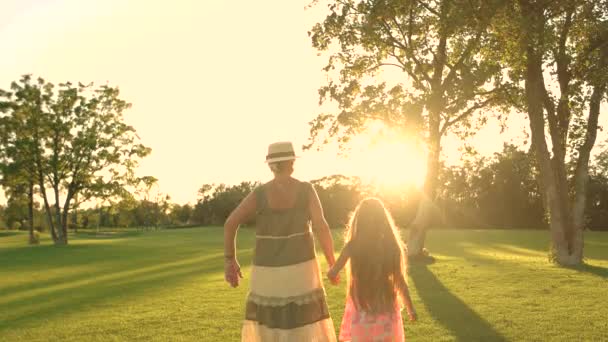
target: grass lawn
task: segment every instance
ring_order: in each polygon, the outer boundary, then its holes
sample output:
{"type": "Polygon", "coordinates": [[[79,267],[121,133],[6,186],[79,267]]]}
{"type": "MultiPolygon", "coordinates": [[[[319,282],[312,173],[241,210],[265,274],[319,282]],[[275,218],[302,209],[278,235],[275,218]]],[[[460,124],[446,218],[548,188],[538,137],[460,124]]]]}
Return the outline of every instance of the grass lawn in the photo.
{"type": "MultiPolygon", "coordinates": [[[[239,341],[254,233],[243,229],[239,234],[239,260],[244,267],[245,283],[235,290],[223,282],[222,230],[217,227],[149,232],[130,231],[101,236],[85,233],[73,236],[69,246],[54,247],[44,235],[40,246],[26,246],[27,234],[20,232],[0,232],[0,341],[120,341],[131,340],[174,341],[239,341]]],[[[408,279],[419,316],[419,322],[405,325],[407,338],[411,341],[608,341],[608,233],[586,233],[585,253],[588,265],[577,269],[560,268],[547,263],[548,231],[480,231],[434,230],[428,234],[428,247],[438,260],[434,265],[413,265],[408,279]]],[[[344,300],[344,281],[338,288],[325,283],[334,324],[337,329],[341,320],[344,300]]]]}

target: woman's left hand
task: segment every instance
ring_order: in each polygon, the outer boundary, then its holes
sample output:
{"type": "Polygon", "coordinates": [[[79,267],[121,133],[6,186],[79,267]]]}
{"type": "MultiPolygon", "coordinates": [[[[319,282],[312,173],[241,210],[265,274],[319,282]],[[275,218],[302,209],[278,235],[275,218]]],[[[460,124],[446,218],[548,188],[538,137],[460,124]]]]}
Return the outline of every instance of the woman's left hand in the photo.
{"type": "Polygon", "coordinates": [[[238,287],[239,283],[239,278],[243,278],[240,268],[240,266],[236,258],[225,259],[225,279],[233,288],[238,287]]]}

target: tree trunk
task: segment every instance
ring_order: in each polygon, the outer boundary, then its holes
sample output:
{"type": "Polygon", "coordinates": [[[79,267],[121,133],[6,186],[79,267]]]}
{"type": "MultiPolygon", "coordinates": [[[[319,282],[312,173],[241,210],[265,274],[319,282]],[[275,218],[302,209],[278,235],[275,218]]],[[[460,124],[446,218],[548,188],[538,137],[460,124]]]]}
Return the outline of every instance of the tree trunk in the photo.
{"type": "Polygon", "coordinates": [[[430,225],[436,209],[435,199],[439,170],[439,159],[441,150],[440,121],[440,101],[436,100],[431,104],[429,112],[429,135],[428,144],[427,167],[422,194],[416,216],[410,226],[410,231],[407,243],[408,256],[424,256],[424,247],[426,236],[426,232],[430,225]]]}
{"type": "Polygon", "coordinates": [[[55,195],[55,203],[54,207],[55,215],[55,220],[58,234],[58,238],[55,242],[56,245],[66,245],[68,242],[67,236],[67,232],[65,229],[62,219],[61,210],[59,202],[59,190],[58,185],[54,184],[53,188],[55,195]]]}
{"type": "Polygon", "coordinates": [[[28,217],[29,239],[29,244],[38,244],[38,240],[34,234],[34,181],[30,178],[29,182],[28,195],[28,217]]]}
{"type": "Polygon", "coordinates": [[[68,217],[69,209],[65,208],[64,208],[62,212],[62,229],[66,238],[66,242],[67,244],[68,225],[68,217]]]}
{"type": "Polygon", "coordinates": [[[427,230],[432,222],[433,215],[436,211],[435,198],[439,164],[439,155],[440,151],[439,140],[431,144],[427,158],[427,171],[425,178],[424,186],[418,209],[415,217],[409,228],[410,231],[407,243],[408,256],[413,256],[422,255],[424,247],[427,230]]]}
{"type": "Polygon", "coordinates": [[[68,223],[69,219],[69,211],[70,203],[72,199],[72,195],[71,191],[68,191],[68,194],[67,194],[65,203],[63,207],[62,216],[62,223],[61,225],[65,235],[66,239],[66,244],[67,242],[68,223]]]}
{"type": "Polygon", "coordinates": [[[552,256],[559,264],[566,265],[579,264],[582,260],[577,260],[573,253],[573,240],[575,235],[572,218],[570,210],[570,199],[565,161],[561,157],[554,157],[553,166],[554,187],[556,190],[555,200],[548,204],[553,206],[550,210],[550,215],[551,225],[553,225],[553,218],[560,227],[557,231],[562,232],[563,236],[554,240],[553,244],[555,247],[552,252],[552,256]]]}
{"type": "Polygon", "coordinates": [[[589,163],[590,153],[595,143],[597,133],[601,99],[605,92],[605,83],[594,87],[589,106],[589,114],[585,139],[583,144],[580,149],[574,181],[575,196],[572,217],[573,234],[570,242],[569,240],[571,253],[576,260],[582,261],[583,253],[584,238],[583,234],[585,223],[585,213],[587,193],[587,187],[589,180],[589,163]]]}
{"type": "MultiPolygon", "coordinates": [[[[525,82],[525,97],[532,136],[532,142],[538,163],[542,189],[544,193],[546,205],[545,209],[548,213],[552,245],[551,256],[553,260],[562,265],[573,265],[581,262],[576,256],[570,252],[568,236],[574,236],[568,233],[572,228],[568,213],[568,191],[563,178],[565,174],[565,166],[561,155],[556,155],[551,159],[546,140],[545,131],[544,101],[546,92],[543,76],[541,52],[537,50],[538,46],[542,46],[545,26],[542,10],[535,8],[527,1],[520,1],[524,13],[523,24],[526,29],[525,42],[526,69],[525,82]]],[[[553,139],[559,139],[559,130],[551,129],[553,139]]],[[[556,140],[553,145],[560,143],[556,140]]]]}
{"type": "Polygon", "coordinates": [[[74,233],[77,233],[78,231],[78,193],[76,193],[75,198],[75,205],[73,219],[74,229],[74,233]]]}
{"type": "Polygon", "coordinates": [[[39,175],[39,185],[41,194],[42,194],[45,211],[47,219],[47,220],[53,241],[55,242],[56,244],[59,239],[58,235],[55,229],[55,227],[52,216],[52,212],[48,201],[46,190],[44,186],[44,180],[42,175],[39,175]]]}
{"type": "Polygon", "coordinates": [[[447,59],[447,40],[448,32],[445,30],[448,10],[448,6],[447,2],[442,2],[440,15],[441,27],[439,31],[439,41],[433,63],[433,74],[431,82],[431,92],[429,100],[426,105],[429,119],[428,124],[428,147],[427,166],[423,194],[420,200],[420,204],[415,218],[410,227],[410,233],[408,238],[407,247],[408,256],[425,256],[424,248],[426,233],[436,208],[435,201],[436,190],[438,178],[439,160],[441,149],[441,133],[440,129],[441,121],[441,115],[445,104],[443,83],[443,73],[447,59]]]}
{"type": "Polygon", "coordinates": [[[98,221],[96,229],[97,233],[99,233],[101,224],[102,224],[103,214],[103,209],[101,205],[99,208],[98,217],[98,221]]]}

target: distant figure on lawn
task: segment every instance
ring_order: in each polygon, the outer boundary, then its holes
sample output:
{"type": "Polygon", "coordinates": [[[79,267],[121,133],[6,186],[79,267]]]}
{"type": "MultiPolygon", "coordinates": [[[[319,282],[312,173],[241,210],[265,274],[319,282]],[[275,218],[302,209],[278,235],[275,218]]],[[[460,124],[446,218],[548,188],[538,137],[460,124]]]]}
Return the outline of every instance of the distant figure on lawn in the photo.
{"type": "Polygon", "coordinates": [[[294,170],[295,153],[291,142],[278,142],[269,145],[266,161],[274,175],[273,180],[258,187],[244,199],[228,218],[225,224],[225,279],[234,288],[242,277],[236,257],[235,237],[239,225],[255,217],[256,227],[256,244],[251,275],[250,292],[247,298],[245,320],[242,329],[242,341],[279,341],[284,342],[299,341],[336,342],[334,327],[329,312],[314,247],[313,230],[330,267],[335,262],[332,237],[316,192],[311,184],[291,177],[294,170]]]}

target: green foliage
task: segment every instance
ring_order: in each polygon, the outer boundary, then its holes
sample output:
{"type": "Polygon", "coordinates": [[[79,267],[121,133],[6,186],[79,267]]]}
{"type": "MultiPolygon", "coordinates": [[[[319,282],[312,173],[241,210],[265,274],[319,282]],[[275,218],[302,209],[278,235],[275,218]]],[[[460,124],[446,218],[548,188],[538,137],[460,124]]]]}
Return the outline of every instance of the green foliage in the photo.
{"type": "MultiPolygon", "coordinates": [[[[210,228],[149,232],[119,231],[104,235],[85,232],[77,234],[60,254],[51,245],[50,237],[42,233],[40,246],[27,247],[26,233],[0,236],[0,308],[0,340],[125,341],[137,340],[226,342],[239,340],[251,272],[251,259],[255,239],[252,231],[240,230],[238,237],[238,256],[243,269],[243,285],[235,289],[229,288],[223,280],[223,230],[219,227],[210,228]]],[[[413,341],[603,341],[608,339],[608,308],[605,304],[605,282],[608,277],[608,235],[592,232],[586,235],[587,265],[574,269],[555,267],[546,263],[547,233],[540,231],[485,231],[431,230],[426,244],[440,261],[430,266],[411,265],[407,281],[420,319],[415,323],[404,322],[406,338],[413,341]],[[564,310],[564,298],[575,298],[578,304],[564,310]]],[[[343,280],[337,288],[324,281],[333,325],[338,331],[344,310],[345,284],[343,280]]],[[[338,251],[341,244],[341,232],[335,231],[335,240],[338,251]]],[[[325,273],[328,268],[321,256],[321,272],[325,273]]]]}
{"type": "Polygon", "coordinates": [[[9,226],[7,225],[5,215],[5,206],[1,205],[0,206],[0,229],[8,229],[9,226]]]}
{"type": "Polygon", "coordinates": [[[335,228],[344,226],[348,221],[352,213],[364,195],[364,190],[358,178],[351,178],[339,175],[333,175],[326,177],[311,181],[318,195],[324,211],[325,217],[330,227],[335,228]]]}
{"type": "Polygon", "coordinates": [[[0,91],[0,130],[4,133],[0,142],[0,164],[5,183],[9,180],[16,184],[22,184],[29,180],[37,186],[43,201],[51,230],[57,243],[67,243],[68,214],[71,209],[90,199],[106,200],[124,194],[127,186],[138,181],[134,174],[139,159],[149,154],[151,150],[140,143],[134,128],[124,123],[123,112],[129,108],[130,104],[119,98],[119,89],[105,85],[98,87],[88,84],[66,82],[55,85],[40,78],[35,80],[29,75],[25,75],[18,81],[12,83],[9,91],[0,91]]]}
{"type": "Polygon", "coordinates": [[[98,207],[82,210],[79,214],[80,219],[77,225],[84,228],[111,227],[121,227],[125,228],[134,227],[152,228],[169,227],[178,227],[190,224],[193,208],[188,204],[182,205],[171,203],[169,196],[161,193],[152,193],[151,189],[156,185],[157,181],[154,177],[141,177],[135,189],[135,194],[124,193],[118,202],[109,201],[104,205],[99,205],[98,207]],[[141,197],[141,199],[136,198],[136,195],[141,197]]]}
{"type": "Polygon", "coordinates": [[[608,14],[608,1],[539,1],[522,0],[515,2],[508,2],[498,15],[497,24],[492,28],[491,33],[496,44],[494,54],[505,54],[504,67],[514,85],[520,88],[530,124],[533,147],[538,164],[543,196],[550,223],[554,257],[562,266],[582,263],[583,253],[582,245],[588,184],[589,160],[597,135],[601,103],[605,101],[606,90],[608,86],[608,26],[605,19],[608,14]]]}
{"type": "MultiPolygon", "coordinates": [[[[433,226],[466,228],[543,229],[547,227],[538,180],[538,168],[533,155],[507,143],[502,151],[489,157],[474,156],[464,160],[462,165],[452,166],[442,166],[439,175],[439,188],[436,206],[438,210],[433,226]]],[[[79,226],[84,228],[109,227],[156,227],[202,225],[222,225],[227,216],[258,183],[244,182],[237,185],[203,185],[199,191],[199,200],[195,206],[173,204],[162,195],[140,200],[127,196],[118,202],[92,209],[79,211],[79,226]]],[[[408,227],[416,213],[420,197],[420,190],[415,188],[399,189],[378,189],[362,184],[360,179],[334,175],[311,181],[319,196],[327,220],[332,228],[339,228],[347,222],[351,213],[362,198],[366,196],[380,197],[388,207],[399,226],[408,227]]],[[[592,168],[587,204],[588,229],[601,230],[608,228],[608,171],[606,153],[601,153],[592,168]]]]}
{"type": "Polygon", "coordinates": [[[494,154],[493,158],[481,158],[465,161],[462,166],[445,167],[440,175],[440,183],[444,184],[441,188],[441,202],[447,222],[452,226],[463,227],[540,228],[546,228],[542,199],[537,180],[538,173],[533,156],[526,152],[519,150],[516,146],[505,144],[502,152],[494,154]]]}
{"type": "Polygon", "coordinates": [[[449,131],[454,131],[467,135],[473,132],[471,114],[481,108],[503,103],[509,87],[502,83],[499,64],[495,60],[479,58],[481,46],[485,45],[489,38],[486,30],[499,5],[500,1],[438,1],[427,3],[420,1],[346,1],[328,1],[328,14],[324,20],[313,27],[309,33],[314,47],[320,51],[331,51],[326,69],[330,78],[328,84],[319,90],[321,104],[330,101],[338,105],[337,111],[332,114],[321,114],[311,122],[311,146],[316,142],[326,143],[323,134],[338,138],[341,143],[347,142],[351,136],[362,131],[369,120],[380,120],[390,126],[400,127],[412,135],[433,140],[449,131]]]}
{"type": "Polygon", "coordinates": [[[587,217],[587,226],[593,230],[608,230],[608,150],[604,145],[604,149],[597,155],[595,160],[590,169],[590,178],[588,186],[586,215],[587,217]]]}
{"type": "Polygon", "coordinates": [[[584,114],[589,107],[593,86],[606,84],[608,71],[606,40],[608,39],[608,25],[605,20],[608,10],[607,1],[582,1],[574,2],[565,0],[544,3],[518,2],[505,2],[505,6],[498,12],[492,26],[492,38],[487,48],[483,50],[485,58],[500,60],[504,71],[509,76],[506,80],[513,86],[519,88],[517,97],[512,97],[516,109],[525,111],[526,107],[523,96],[527,70],[525,53],[527,48],[522,38],[529,39],[533,48],[541,59],[546,94],[542,94],[546,113],[546,118],[551,134],[559,137],[553,144],[564,144],[570,159],[577,160],[579,152],[584,143],[588,129],[588,117],[584,114]],[[540,17],[533,17],[536,13],[542,13],[540,17]],[[526,3],[531,3],[525,8],[521,7],[526,3]]]}
{"type": "Polygon", "coordinates": [[[231,186],[224,184],[205,184],[198,190],[199,197],[193,210],[191,219],[193,223],[204,225],[223,225],[229,215],[247,195],[253,191],[261,183],[255,182],[250,182],[246,181],[239,184],[231,186]]]}
{"type": "Polygon", "coordinates": [[[172,204],[170,211],[170,219],[172,223],[180,225],[186,225],[190,223],[193,212],[193,207],[189,204],[180,205],[178,204],[172,204]]]}
{"type": "Polygon", "coordinates": [[[13,227],[15,223],[21,223],[26,221],[28,217],[27,197],[26,193],[19,192],[25,190],[21,187],[15,187],[14,189],[15,191],[10,192],[7,200],[7,204],[4,211],[4,218],[6,222],[9,227],[13,227]]]}

